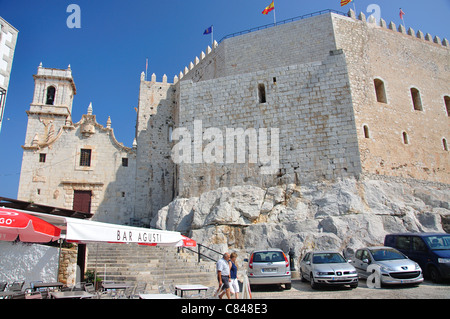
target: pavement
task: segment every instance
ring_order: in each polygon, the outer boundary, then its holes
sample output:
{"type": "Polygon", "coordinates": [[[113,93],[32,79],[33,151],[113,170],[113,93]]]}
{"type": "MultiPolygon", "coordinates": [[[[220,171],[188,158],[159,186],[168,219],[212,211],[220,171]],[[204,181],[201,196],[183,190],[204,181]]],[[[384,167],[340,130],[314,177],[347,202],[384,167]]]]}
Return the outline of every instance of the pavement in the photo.
{"type": "Polygon", "coordinates": [[[286,290],[278,286],[268,285],[252,286],[252,295],[253,299],[450,299],[450,282],[446,282],[441,284],[436,284],[430,281],[426,280],[418,286],[389,286],[378,289],[372,289],[367,286],[365,280],[360,280],[358,288],[352,289],[345,287],[322,287],[316,290],[311,289],[309,282],[304,283],[299,279],[292,279],[292,289],[286,290]]]}

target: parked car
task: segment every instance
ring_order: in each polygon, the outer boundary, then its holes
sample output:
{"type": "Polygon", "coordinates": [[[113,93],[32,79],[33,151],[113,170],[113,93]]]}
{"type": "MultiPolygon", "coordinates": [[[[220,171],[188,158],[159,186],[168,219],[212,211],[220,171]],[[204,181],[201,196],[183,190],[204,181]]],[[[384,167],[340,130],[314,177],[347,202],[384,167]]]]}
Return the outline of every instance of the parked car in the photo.
{"type": "Polygon", "coordinates": [[[394,248],[390,247],[371,247],[369,248],[364,248],[357,251],[352,261],[353,266],[357,269],[359,277],[367,279],[372,273],[368,271],[369,265],[378,265],[380,268],[381,276],[380,280],[382,284],[419,284],[423,282],[423,278],[422,271],[419,265],[394,248]]]}
{"type": "Polygon", "coordinates": [[[331,251],[314,251],[307,253],[300,263],[300,274],[302,282],[310,281],[311,286],[314,290],[319,285],[348,285],[352,288],[358,287],[358,277],[356,269],[350,264],[344,258],[340,253],[331,251]]]}
{"type": "Polygon", "coordinates": [[[284,284],[286,289],[291,289],[291,273],[289,260],[281,249],[269,249],[267,250],[261,250],[253,251],[250,256],[250,260],[248,262],[248,269],[247,273],[250,285],[273,284],[284,284]]]}
{"type": "Polygon", "coordinates": [[[440,282],[444,279],[450,279],[450,234],[430,233],[402,233],[400,234],[390,234],[385,237],[385,246],[396,248],[411,259],[419,264],[423,271],[425,276],[429,276],[433,282],[440,282]]]}

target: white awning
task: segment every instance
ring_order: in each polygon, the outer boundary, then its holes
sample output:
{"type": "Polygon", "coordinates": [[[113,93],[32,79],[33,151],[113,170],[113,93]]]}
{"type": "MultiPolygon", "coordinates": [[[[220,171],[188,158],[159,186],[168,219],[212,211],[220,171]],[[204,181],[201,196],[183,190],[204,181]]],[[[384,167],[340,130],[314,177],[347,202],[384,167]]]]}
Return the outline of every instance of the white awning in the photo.
{"type": "Polygon", "coordinates": [[[78,242],[82,243],[95,242],[124,243],[133,243],[149,245],[176,246],[181,246],[186,238],[178,232],[159,230],[104,223],[87,220],[71,218],[67,217],[27,211],[22,211],[28,214],[38,217],[58,227],[62,230],[61,237],[70,242],[78,242]]]}

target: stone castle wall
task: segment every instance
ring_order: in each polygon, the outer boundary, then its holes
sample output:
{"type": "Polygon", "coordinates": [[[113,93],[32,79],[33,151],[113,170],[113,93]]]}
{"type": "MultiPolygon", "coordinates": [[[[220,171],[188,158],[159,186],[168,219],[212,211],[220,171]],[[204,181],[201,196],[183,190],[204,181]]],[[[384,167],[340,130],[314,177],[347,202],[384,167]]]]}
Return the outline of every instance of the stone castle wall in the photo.
{"type": "MultiPolygon", "coordinates": [[[[218,128],[225,134],[226,128],[245,129],[276,128],[280,130],[280,150],[279,169],[269,176],[261,174],[261,163],[253,165],[247,160],[246,164],[195,164],[179,164],[179,196],[197,196],[204,192],[221,187],[249,184],[264,187],[285,183],[300,183],[308,181],[358,175],[361,171],[355,125],[345,57],[336,47],[332,20],[328,14],[224,40],[218,47],[180,80],[180,99],[178,123],[193,132],[193,122],[201,119],[204,130],[211,127],[218,128]],[[259,103],[259,85],[264,85],[266,103],[259,103]]],[[[203,147],[209,142],[205,141],[203,147]]]]}
{"type": "MultiPolygon", "coordinates": [[[[160,180],[150,179],[150,189],[165,189],[165,194],[183,197],[197,196],[210,190],[237,185],[250,185],[265,187],[286,183],[298,184],[318,180],[332,180],[343,177],[358,176],[362,172],[448,183],[448,153],[443,146],[449,135],[448,115],[444,99],[448,94],[449,41],[397,27],[381,20],[381,26],[367,22],[362,14],[357,20],[351,10],[348,17],[330,13],[226,39],[203,52],[176,77],[173,85],[152,81],[154,87],[163,90],[164,102],[160,104],[159,92],[141,89],[140,102],[153,100],[153,110],[148,110],[153,118],[148,127],[166,133],[172,125],[187,129],[191,143],[190,163],[183,162],[169,168],[155,170],[145,176],[173,171],[175,191],[162,184],[160,180]],[[280,146],[279,168],[274,174],[267,175],[261,174],[262,163],[250,163],[249,140],[246,145],[246,162],[238,165],[236,157],[233,164],[226,163],[227,141],[225,134],[227,129],[268,129],[270,143],[270,128],[279,129],[280,146]],[[374,79],[382,80],[385,86],[387,103],[377,102],[374,79]],[[410,89],[419,88],[424,111],[414,111],[410,89]],[[199,143],[195,133],[195,123],[200,123],[201,139],[211,128],[220,130],[221,136],[211,136],[199,143]],[[202,156],[205,151],[212,152],[213,158],[219,150],[215,163],[205,163],[202,156]],[[264,86],[266,102],[261,103],[259,95],[260,84],[264,86]],[[404,132],[407,136],[408,144],[403,141],[404,132]]],[[[146,144],[152,144],[152,154],[145,158],[152,163],[165,163],[171,148],[183,138],[164,144],[169,136],[143,135],[146,144]]],[[[148,205],[153,215],[170,196],[161,200],[150,200],[148,205]]],[[[143,110],[149,107],[143,102],[143,110]]]]}
{"type": "Polygon", "coordinates": [[[448,148],[444,150],[444,139],[448,142],[450,134],[450,119],[444,96],[450,97],[450,49],[447,40],[442,41],[437,37],[433,38],[428,33],[425,37],[423,32],[410,29],[406,31],[402,25],[397,28],[392,22],[387,26],[383,20],[378,24],[333,15],[333,21],[338,49],[343,49],[346,57],[353,104],[363,171],[370,173],[440,182],[450,184],[450,164],[448,148]],[[375,79],[384,83],[385,99],[377,99],[375,79]],[[411,89],[418,89],[420,97],[419,105],[414,106],[411,89]],[[403,134],[406,134],[408,145],[404,142],[403,134]],[[365,137],[364,126],[367,131],[365,137]]]}
{"type": "Polygon", "coordinates": [[[173,85],[167,82],[167,78],[165,76],[162,82],[156,82],[156,76],[152,76],[151,81],[145,81],[144,74],[141,78],[140,86],[139,107],[137,121],[137,146],[136,195],[135,206],[136,218],[141,220],[144,224],[148,225],[151,219],[158,210],[172,201],[175,196],[175,166],[171,159],[171,144],[169,140],[171,130],[174,126],[174,113],[176,100],[175,95],[176,90],[173,85]]]}
{"type": "Polygon", "coordinates": [[[317,181],[333,181],[368,174],[417,179],[449,184],[449,159],[444,144],[449,140],[450,78],[450,53],[448,41],[392,25],[368,23],[363,15],[358,19],[330,13],[226,39],[203,52],[169,83],[165,75],[160,83],[154,74],[148,81],[141,75],[136,131],[136,148],[127,149],[117,143],[108,123],[106,129],[88,115],[78,124],[72,124],[71,109],[75,89],[70,70],[38,69],[34,99],[30,109],[19,194],[19,198],[71,209],[74,190],[93,190],[93,212],[103,221],[128,224],[132,220],[147,226],[158,211],[177,197],[195,197],[218,188],[250,185],[266,189],[274,186],[292,184],[298,186],[317,181]],[[244,145],[238,146],[238,139],[227,139],[227,131],[257,133],[256,153],[251,147],[251,136],[244,145]],[[77,167],[80,149],[92,147],[94,168],[86,169],[77,167]],[[183,141],[189,143],[188,153],[182,151],[184,161],[174,163],[172,150],[183,141]],[[48,85],[57,85],[56,106],[43,105],[48,85]],[[85,136],[82,132],[85,119],[96,132],[85,136]],[[420,108],[414,106],[411,89],[417,90],[420,97],[420,108]],[[120,166],[123,157],[129,157],[129,168],[120,166]],[[47,153],[47,163],[39,162],[40,153],[47,153]],[[263,131],[267,134],[266,150],[259,142],[264,141],[263,131]],[[239,151],[246,153],[242,164],[237,155],[239,151]],[[270,175],[261,170],[271,167],[270,175]],[[270,158],[270,164],[263,160],[264,155],[270,158]]]}
{"type": "MultiPolygon", "coordinates": [[[[303,64],[287,66],[195,83],[188,81],[181,81],[180,88],[179,124],[194,133],[194,121],[202,121],[203,131],[211,127],[220,129],[223,134],[215,140],[224,147],[222,162],[210,164],[181,163],[179,170],[179,196],[198,196],[202,193],[220,187],[249,184],[265,187],[288,181],[296,183],[320,179],[333,179],[341,176],[358,175],[360,171],[357,141],[346,74],[345,62],[341,56],[328,56],[324,60],[303,64]],[[226,164],[226,152],[230,150],[226,134],[227,128],[255,129],[266,128],[271,135],[274,128],[279,129],[279,164],[271,174],[265,175],[261,170],[264,166],[261,160],[262,147],[258,144],[258,163],[251,163],[249,159],[250,151],[246,151],[246,162],[240,165],[236,156],[232,164],[226,164]],[[266,103],[259,103],[257,87],[263,83],[266,90],[266,103]]],[[[237,154],[237,139],[233,145],[234,153],[237,154]]],[[[270,148],[274,145],[272,139],[267,139],[270,148]]],[[[208,141],[204,141],[202,151],[208,141]]]]}
{"type": "Polygon", "coordinates": [[[330,51],[335,49],[335,43],[332,22],[329,14],[327,14],[285,24],[235,37],[226,39],[200,62],[201,63],[188,73],[184,75],[183,80],[191,79],[195,82],[228,76],[238,76],[242,74],[299,64],[305,64],[322,60],[328,56],[330,51]]]}

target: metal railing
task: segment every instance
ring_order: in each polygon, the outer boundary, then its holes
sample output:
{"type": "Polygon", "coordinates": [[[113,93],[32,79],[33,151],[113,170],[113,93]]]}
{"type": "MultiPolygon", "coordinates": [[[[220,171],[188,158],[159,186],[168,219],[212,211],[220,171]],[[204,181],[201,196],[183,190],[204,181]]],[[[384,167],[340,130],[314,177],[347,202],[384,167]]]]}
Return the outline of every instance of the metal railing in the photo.
{"type": "Polygon", "coordinates": [[[198,255],[198,263],[200,263],[201,259],[201,257],[203,257],[215,262],[223,256],[223,253],[217,251],[209,247],[205,246],[201,244],[197,244],[197,251],[189,248],[187,247],[183,247],[183,249],[186,249],[198,255]],[[210,256],[206,255],[203,253],[201,251],[202,248],[206,249],[206,250],[211,252],[220,256],[218,259],[215,259],[210,256]]]}
{"type": "Polygon", "coordinates": [[[219,43],[227,39],[246,34],[261,30],[288,23],[301,20],[308,18],[325,14],[329,13],[333,13],[345,16],[347,16],[348,15],[344,13],[336,10],[330,9],[325,9],[327,10],[323,10],[311,13],[296,17],[273,23],[257,27],[242,31],[234,33],[227,35],[220,40],[219,43]]]}

